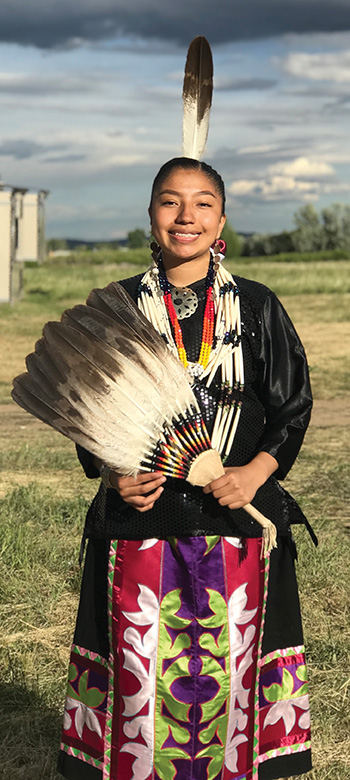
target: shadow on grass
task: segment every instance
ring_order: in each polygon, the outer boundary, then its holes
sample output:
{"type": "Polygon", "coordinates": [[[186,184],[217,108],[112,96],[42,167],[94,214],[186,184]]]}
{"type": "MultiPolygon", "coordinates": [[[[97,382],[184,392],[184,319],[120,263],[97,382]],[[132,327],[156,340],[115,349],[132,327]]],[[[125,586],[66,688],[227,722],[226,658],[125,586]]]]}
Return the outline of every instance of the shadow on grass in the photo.
{"type": "Polygon", "coordinates": [[[15,682],[0,682],[0,776],[1,780],[54,780],[62,780],[62,776],[57,773],[56,766],[59,747],[62,717],[57,707],[49,706],[44,697],[37,692],[15,682]]]}

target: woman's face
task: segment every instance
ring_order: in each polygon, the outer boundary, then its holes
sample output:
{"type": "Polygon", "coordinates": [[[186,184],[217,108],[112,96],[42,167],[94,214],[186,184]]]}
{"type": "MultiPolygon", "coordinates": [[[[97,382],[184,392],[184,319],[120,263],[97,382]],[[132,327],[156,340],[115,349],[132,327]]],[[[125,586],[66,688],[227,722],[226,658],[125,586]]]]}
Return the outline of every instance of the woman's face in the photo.
{"type": "Polygon", "coordinates": [[[171,172],[154,196],[150,212],[152,234],[163,251],[163,259],[176,259],[181,262],[185,262],[196,259],[208,259],[210,246],[219,238],[226,219],[222,214],[222,200],[220,195],[211,179],[203,171],[190,170],[178,168],[171,172]]]}

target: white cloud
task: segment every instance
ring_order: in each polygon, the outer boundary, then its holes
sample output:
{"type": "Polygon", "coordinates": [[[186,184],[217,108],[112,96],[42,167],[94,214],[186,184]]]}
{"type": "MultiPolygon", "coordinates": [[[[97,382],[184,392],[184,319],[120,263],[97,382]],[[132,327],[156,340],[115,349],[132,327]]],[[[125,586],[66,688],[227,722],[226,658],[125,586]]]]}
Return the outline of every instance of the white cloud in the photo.
{"type": "Polygon", "coordinates": [[[318,53],[292,52],[282,61],[275,58],[275,63],[282,64],[284,71],[291,75],[304,79],[306,78],[317,81],[327,81],[339,83],[346,83],[350,82],[350,49],[339,52],[324,52],[318,53]]]}
{"type": "Polygon", "coordinates": [[[232,183],[229,188],[230,194],[243,197],[250,196],[254,196],[259,199],[269,201],[279,200],[282,198],[293,199],[318,199],[319,185],[314,182],[306,182],[298,181],[291,176],[279,176],[268,176],[265,178],[254,180],[243,179],[232,183]]]}
{"type": "Polygon", "coordinates": [[[236,153],[239,156],[247,155],[262,154],[269,153],[275,151],[279,148],[276,144],[260,144],[256,145],[248,146],[243,146],[238,149],[236,153]]]}
{"type": "MultiPolygon", "coordinates": [[[[0,146],[0,156],[16,158],[23,166],[23,161],[32,157],[39,161],[43,171],[43,165],[46,164],[45,173],[50,165],[62,161],[62,151],[68,162],[77,162],[80,169],[82,161],[85,176],[92,171],[102,171],[114,166],[130,166],[148,162],[151,156],[156,156],[163,146],[157,142],[141,135],[136,144],[133,133],[119,133],[115,134],[91,129],[87,132],[79,129],[73,129],[64,131],[52,131],[50,143],[48,143],[46,134],[35,134],[36,140],[19,138],[5,139],[0,146]]],[[[73,170],[71,165],[68,165],[66,173],[73,170]]],[[[166,142],[163,148],[167,148],[166,142]]]]}
{"type": "Polygon", "coordinates": [[[319,159],[314,159],[302,156],[290,162],[279,162],[273,165],[268,168],[269,173],[279,175],[300,179],[315,178],[333,177],[335,175],[335,171],[333,167],[327,163],[319,159]]]}
{"type": "Polygon", "coordinates": [[[235,197],[250,198],[266,201],[291,200],[317,200],[323,194],[350,191],[350,185],[342,182],[328,182],[324,180],[330,177],[334,178],[336,174],[335,170],[327,163],[321,160],[304,157],[299,157],[289,162],[279,162],[266,168],[260,178],[241,179],[234,182],[228,188],[229,193],[235,197]]]}

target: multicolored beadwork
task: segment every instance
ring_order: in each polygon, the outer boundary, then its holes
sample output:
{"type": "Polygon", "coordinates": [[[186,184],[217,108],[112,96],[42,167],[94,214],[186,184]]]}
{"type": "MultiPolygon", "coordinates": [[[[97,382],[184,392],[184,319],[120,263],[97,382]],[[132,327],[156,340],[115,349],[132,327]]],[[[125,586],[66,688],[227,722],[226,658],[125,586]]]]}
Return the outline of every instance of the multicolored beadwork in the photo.
{"type": "MultiPolygon", "coordinates": [[[[205,382],[208,388],[220,367],[221,373],[221,396],[211,436],[211,446],[219,452],[224,463],[230,451],[237,428],[242,405],[244,385],[244,371],[241,328],[239,290],[234,280],[221,263],[224,257],[225,243],[220,240],[209,250],[211,254],[206,282],[206,296],[203,321],[201,347],[198,361],[194,363],[189,361],[185,349],[182,332],[171,295],[171,289],[163,264],[161,248],[152,243],[152,264],[140,282],[138,306],[147,318],[161,335],[174,357],[178,357],[185,368],[190,383],[205,382]]],[[[162,457],[151,453],[148,459],[162,457]]]]}
{"type": "Polygon", "coordinates": [[[159,440],[157,445],[149,457],[142,461],[141,466],[149,471],[160,471],[165,475],[183,479],[187,478],[192,464],[199,454],[211,448],[211,442],[201,414],[193,408],[185,416],[180,414],[178,419],[173,419],[171,428],[168,426],[164,426],[163,438],[159,440]]]}
{"type": "MultiPolygon", "coordinates": [[[[204,369],[207,367],[213,344],[215,319],[215,310],[213,298],[213,290],[215,275],[213,258],[211,258],[206,279],[206,298],[203,323],[201,346],[198,363],[204,369]]],[[[186,350],[183,341],[182,332],[173,302],[171,294],[171,287],[166,275],[162,260],[161,258],[158,263],[159,273],[159,281],[161,289],[163,293],[164,300],[171,324],[178,353],[180,359],[185,368],[189,367],[186,350]]]]}

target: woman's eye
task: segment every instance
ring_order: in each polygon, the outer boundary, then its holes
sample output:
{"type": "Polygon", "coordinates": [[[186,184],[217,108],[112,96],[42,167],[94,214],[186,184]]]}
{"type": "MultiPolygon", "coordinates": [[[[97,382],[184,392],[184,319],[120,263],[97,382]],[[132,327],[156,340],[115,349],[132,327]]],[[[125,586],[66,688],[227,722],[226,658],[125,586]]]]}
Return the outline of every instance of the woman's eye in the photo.
{"type": "Polygon", "coordinates": [[[211,208],[212,204],[205,202],[200,202],[202,203],[197,204],[202,207],[206,207],[211,208]]]}

